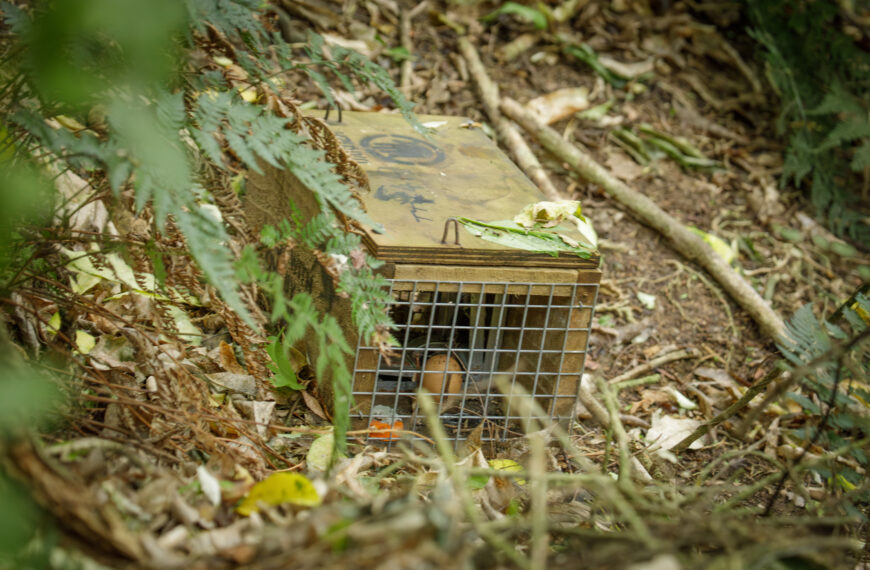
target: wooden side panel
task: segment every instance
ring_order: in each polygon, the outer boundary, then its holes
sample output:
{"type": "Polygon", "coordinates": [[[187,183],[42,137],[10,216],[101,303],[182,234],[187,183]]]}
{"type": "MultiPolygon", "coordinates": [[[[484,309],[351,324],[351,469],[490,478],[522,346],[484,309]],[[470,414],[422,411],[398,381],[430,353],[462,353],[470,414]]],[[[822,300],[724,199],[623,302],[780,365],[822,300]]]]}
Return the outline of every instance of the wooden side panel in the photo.
{"type": "MultiPolygon", "coordinates": [[[[320,207],[312,192],[305,187],[290,173],[262,164],[263,174],[249,172],[243,203],[247,219],[253,231],[258,234],[265,225],[278,225],[284,220],[291,220],[291,202],[299,211],[303,220],[307,220],[320,212],[320,207]]],[[[323,314],[329,314],[336,318],[349,345],[355,349],[357,345],[357,333],[352,321],[350,300],[337,295],[333,281],[317,260],[312,251],[301,245],[296,245],[289,253],[289,259],[284,276],[285,295],[289,299],[298,293],[307,293],[312,296],[316,309],[323,314]]],[[[326,377],[318,379],[318,391],[323,404],[331,410],[333,399],[332,380],[327,372],[326,377]]],[[[317,344],[312,335],[307,335],[302,344],[309,361],[315,363],[319,355],[317,344]]],[[[348,369],[352,371],[355,357],[352,353],[346,360],[348,369]]]]}

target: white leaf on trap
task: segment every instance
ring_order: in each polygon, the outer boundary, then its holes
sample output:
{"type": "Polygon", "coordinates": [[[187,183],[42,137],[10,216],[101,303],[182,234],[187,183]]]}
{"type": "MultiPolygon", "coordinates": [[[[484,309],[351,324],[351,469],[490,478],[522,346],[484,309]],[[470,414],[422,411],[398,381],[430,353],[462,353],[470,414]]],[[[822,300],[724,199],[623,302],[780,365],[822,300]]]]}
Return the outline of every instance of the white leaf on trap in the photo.
{"type": "Polygon", "coordinates": [[[581,205],[579,201],[565,200],[560,200],[556,201],[543,201],[527,205],[522,211],[513,218],[514,222],[526,228],[531,228],[537,223],[541,223],[545,227],[549,227],[559,224],[562,220],[573,216],[577,216],[581,210],[581,205]]]}
{"type": "Polygon", "coordinates": [[[429,122],[422,123],[423,126],[430,129],[436,130],[447,125],[447,121],[431,121],[429,122]]]}
{"type": "Polygon", "coordinates": [[[197,477],[203,493],[209,500],[213,506],[218,506],[221,501],[221,497],[220,484],[217,478],[212,475],[205,466],[201,465],[197,467],[197,477]]]}

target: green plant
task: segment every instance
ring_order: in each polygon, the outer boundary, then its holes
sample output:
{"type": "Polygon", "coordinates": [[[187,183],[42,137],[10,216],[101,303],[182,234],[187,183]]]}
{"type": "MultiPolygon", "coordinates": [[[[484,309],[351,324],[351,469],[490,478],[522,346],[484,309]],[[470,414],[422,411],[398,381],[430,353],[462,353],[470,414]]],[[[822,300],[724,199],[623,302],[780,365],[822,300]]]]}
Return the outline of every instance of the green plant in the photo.
{"type": "Polygon", "coordinates": [[[768,77],[782,102],[777,127],[780,135],[787,137],[788,145],[781,181],[782,186],[792,182],[797,186],[806,182],[813,205],[835,233],[848,236],[862,244],[870,243],[870,225],[866,222],[867,211],[866,196],[862,199],[855,189],[861,186],[858,175],[870,167],[870,53],[862,49],[843,29],[845,9],[841,3],[794,0],[750,0],[749,5],[754,28],[751,33],[761,47],[766,64],[768,77]]]}
{"type": "MultiPolygon", "coordinates": [[[[858,469],[866,469],[870,463],[865,447],[859,443],[870,437],[870,386],[866,383],[870,375],[870,349],[867,341],[870,336],[870,300],[859,290],[828,320],[820,322],[813,314],[810,305],[806,305],[797,311],[787,325],[788,333],[779,347],[791,366],[791,372],[797,374],[798,389],[788,392],[787,397],[800,405],[807,414],[806,423],[789,431],[795,443],[807,451],[817,444],[835,457],[840,456],[849,459],[845,464],[833,459],[813,467],[831,484],[846,490],[851,490],[862,484],[863,476],[858,473],[858,469]]],[[[863,500],[870,499],[865,493],[863,500]]]]}
{"type": "MultiPolygon", "coordinates": [[[[324,211],[313,220],[299,220],[274,233],[272,243],[291,237],[320,253],[318,257],[336,280],[338,291],[352,298],[353,317],[362,335],[385,347],[391,342],[383,283],[372,276],[373,259],[364,254],[358,237],[345,231],[359,222],[374,225],[361,207],[352,187],[366,185],[365,175],[345,156],[323,123],[304,115],[290,102],[279,98],[283,72],[303,69],[332,101],[326,70],[347,86],[354,79],[373,83],[392,97],[410,122],[422,130],[409,105],[384,70],[353,51],[325,45],[321,37],[312,34],[302,54],[272,32],[261,2],[254,0],[161,0],[156,4],[130,0],[83,0],[73,3],[1,4],[6,34],[2,44],[0,154],[14,172],[74,172],[98,192],[110,191],[117,199],[132,189],[138,211],[148,208],[156,231],[181,231],[187,249],[205,279],[215,287],[229,307],[254,327],[252,312],[238,291],[245,280],[255,280],[270,299],[272,322],[285,327],[284,345],[290,345],[310,330],[322,349],[315,366],[319,377],[329,376],[336,387],[334,413],[339,453],[343,448],[351,381],[344,356],[351,351],[334,319],[319,314],[304,292],[286,300],[276,272],[269,271],[257,248],[248,247],[239,261],[231,254],[229,233],[209,183],[217,172],[229,176],[247,169],[259,172],[263,164],[288,170],[316,195],[324,211]]],[[[18,251],[25,240],[7,231],[4,245],[18,251]]],[[[154,275],[162,274],[160,252],[150,252],[154,275]]],[[[20,197],[20,187],[5,186],[4,196],[20,197]]],[[[10,279],[21,272],[11,268],[10,279]]]]}

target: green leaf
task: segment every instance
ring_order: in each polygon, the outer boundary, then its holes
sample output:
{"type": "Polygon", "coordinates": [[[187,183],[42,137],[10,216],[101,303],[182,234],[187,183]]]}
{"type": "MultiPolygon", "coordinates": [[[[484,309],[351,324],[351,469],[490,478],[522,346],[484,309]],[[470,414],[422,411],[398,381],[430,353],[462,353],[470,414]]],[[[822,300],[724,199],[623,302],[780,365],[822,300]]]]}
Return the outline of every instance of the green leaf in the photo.
{"type": "Polygon", "coordinates": [[[270,370],[276,375],[270,381],[278,388],[289,388],[295,390],[302,390],[306,387],[298,381],[295,368],[287,356],[283,343],[276,337],[269,337],[270,344],[265,347],[274,364],[269,366],[270,370]]]}
{"type": "Polygon", "coordinates": [[[539,10],[510,1],[504,3],[497,9],[481,19],[484,22],[490,22],[502,15],[515,15],[525,22],[533,24],[536,29],[541,30],[545,30],[548,25],[547,16],[539,10]]]}
{"type": "Polygon", "coordinates": [[[535,230],[528,230],[511,220],[492,222],[482,222],[458,216],[458,221],[473,235],[494,243],[504,246],[557,256],[561,253],[570,253],[582,258],[591,258],[593,250],[579,244],[571,245],[558,235],[554,233],[535,230]]]}

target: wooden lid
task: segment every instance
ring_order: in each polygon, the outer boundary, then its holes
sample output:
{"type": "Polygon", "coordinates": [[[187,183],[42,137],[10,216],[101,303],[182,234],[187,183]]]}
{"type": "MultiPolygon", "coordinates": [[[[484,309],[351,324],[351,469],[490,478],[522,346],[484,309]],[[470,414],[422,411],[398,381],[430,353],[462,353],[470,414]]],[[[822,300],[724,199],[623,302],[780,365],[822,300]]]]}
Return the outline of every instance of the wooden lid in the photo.
{"type": "Polygon", "coordinates": [[[598,255],[586,260],[567,252],[556,257],[500,245],[482,239],[459,227],[459,246],[454,243],[454,228],[450,226],[445,245],[441,242],[448,217],[459,216],[485,221],[510,220],[527,205],[545,199],[538,189],[479,127],[464,128],[470,121],[461,117],[419,116],[422,123],[439,125],[428,139],[417,132],[399,114],[343,112],[341,122],[330,120],[329,124],[351,156],[363,167],[370,179],[371,192],[362,196],[370,217],[384,226],[386,233],[378,234],[367,227],[364,241],[374,256],[386,262],[431,264],[593,268],[598,267],[598,255]]]}

